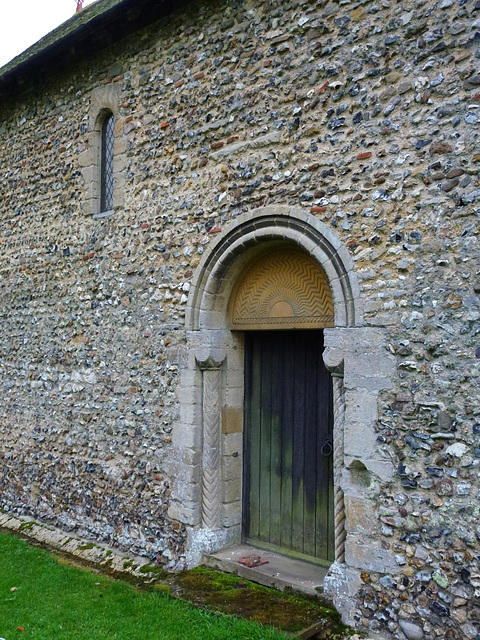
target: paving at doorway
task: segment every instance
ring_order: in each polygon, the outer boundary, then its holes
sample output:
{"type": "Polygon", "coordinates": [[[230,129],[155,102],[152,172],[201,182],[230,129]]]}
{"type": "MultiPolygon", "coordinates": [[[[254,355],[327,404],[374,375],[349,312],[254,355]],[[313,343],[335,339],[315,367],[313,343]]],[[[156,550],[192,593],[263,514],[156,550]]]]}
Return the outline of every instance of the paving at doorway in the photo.
{"type": "Polygon", "coordinates": [[[206,565],[229,573],[233,573],[251,581],[282,590],[290,588],[317,595],[323,590],[323,582],[328,570],[318,565],[285,556],[274,552],[262,550],[248,545],[240,545],[206,556],[204,561],[206,565]],[[245,557],[249,557],[259,556],[266,563],[251,568],[240,564],[239,560],[245,557]]]}

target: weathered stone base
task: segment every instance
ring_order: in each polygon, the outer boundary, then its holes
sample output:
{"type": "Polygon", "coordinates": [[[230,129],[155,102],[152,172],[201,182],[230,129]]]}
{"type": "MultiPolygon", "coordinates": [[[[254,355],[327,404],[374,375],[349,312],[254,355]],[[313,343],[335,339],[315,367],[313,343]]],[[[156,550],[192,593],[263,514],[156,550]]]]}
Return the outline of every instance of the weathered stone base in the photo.
{"type": "MultiPolygon", "coordinates": [[[[360,571],[335,562],[331,566],[327,575],[324,580],[323,586],[325,595],[332,601],[337,610],[341,612],[343,623],[356,627],[359,621],[355,619],[355,610],[358,599],[358,592],[363,584],[360,575],[360,571]]],[[[368,636],[380,640],[389,640],[393,637],[383,630],[381,634],[370,631],[368,636]]]]}
{"type": "Polygon", "coordinates": [[[345,624],[354,625],[355,623],[354,615],[355,605],[355,597],[361,586],[360,571],[348,568],[345,564],[334,563],[331,566],[327,575],[324,580],[324,592],[334,603],[338,610],[342,612],[342,619],[345,624]]]}
{"type": "Polygon", "coordinates": [[[143,557],[123,553],[120,551],[98,543],[94,543],[31,519],[14,516],[0,511],[0,528],[22,536],[51,549],[74,557],[84,562],[94,565],[103,571],[108,570],[113,574],[117,573],[128,574],[140,578],[144,581],[158,577],[157,567],[153,567],[153,571],[148,571],[153,564],[143,557]]]}
{"type": "Polygon", "coordinates": [[[235,544],[240,541],[240,532],[238,527],[229,529],[224,528],[212,530],[204,528],[198,529],[188,529],[186,552],[186,562],[187,568],[192,568],[202,563],[203,554],[212,554],[219,550],[235,544]]]}

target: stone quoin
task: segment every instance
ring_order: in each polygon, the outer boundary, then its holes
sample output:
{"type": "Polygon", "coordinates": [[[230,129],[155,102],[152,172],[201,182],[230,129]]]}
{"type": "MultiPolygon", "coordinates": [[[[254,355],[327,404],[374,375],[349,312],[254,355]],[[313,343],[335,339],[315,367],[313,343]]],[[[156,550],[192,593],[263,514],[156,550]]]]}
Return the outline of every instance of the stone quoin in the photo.
{"type": "Polygon", "coordinates": [[[475,0],[346,1],[310,0],[183,0],[101,0],[81,11],[0,70],[0,459],[0,507],[3,517],[30,517],[55,529],[144,557],[174,571],[200,564],[202,556],[249,540],[324,564],[328,571],[323,588],[349,624],[396,638],[472,640],[480,638],[480,345],[480,268],[478,235],[480,206],[480,3],[475,0]],[[324,349],[321,374],[287,337],[302,333],[324,349]],[[112,183],[108,207],[103,205],[105,118],[114,118],[109,158],[112,183]],[[249,338],[257,331],[276,344],[273,356],[249,338]]]}

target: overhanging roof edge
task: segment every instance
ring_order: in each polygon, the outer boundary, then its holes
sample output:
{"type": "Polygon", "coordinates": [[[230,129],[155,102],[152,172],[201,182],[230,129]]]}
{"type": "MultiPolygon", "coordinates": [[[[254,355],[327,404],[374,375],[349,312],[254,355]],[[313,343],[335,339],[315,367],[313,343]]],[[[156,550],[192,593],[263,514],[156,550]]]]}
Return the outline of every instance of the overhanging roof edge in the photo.
{"type": "Polygon", "coordinates": [[[107,15],[112,9],[129,3],[129,0],[99,0],[99,2],[94,3],[73,16],[51,31],[34,44],[0,68],[0,83],[5,76],[13,74],[27,64],[48,51],[53,46],[60,42],[65,38],[76,33],[80,34],[95,20],[100,17],[107,17],[107,15]]]}

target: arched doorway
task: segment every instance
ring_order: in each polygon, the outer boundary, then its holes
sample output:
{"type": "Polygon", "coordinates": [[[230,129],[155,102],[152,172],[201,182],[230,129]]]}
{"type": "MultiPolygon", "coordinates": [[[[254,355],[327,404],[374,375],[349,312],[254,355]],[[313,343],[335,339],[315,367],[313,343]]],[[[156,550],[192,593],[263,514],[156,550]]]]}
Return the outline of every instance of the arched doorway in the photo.
{"type": "MultiPolygon", "coordinates": [[[[178,391],[180,415],[172,436],[175,453],[171,471],[175,476],[169,513],[186,524],[188,532],[187,563],[192,566],[200,562],[202,553],[222,548],[241,541],[245,511],[243,504],[243,439],[245,387],[245,337],[252,325],[243,325],[232,314],[230,302],[249,268],[260,264],[263,257],[288,251],[306,261],[303,276],[297,276],[293,297],[277,299],[269,297],[276,327],[261,321],[256,328],[277,331],[279,321],[285,330],[306,331],[323,331],[326,343],[330,333],[362,324],[362,311],[359,299],[359,290],[349,252],[327,226],[302,210],[286,206],[262,207],[238,217],[226,228],[204,255],[194,275],[185,319],[188,360],[181,374],[181,383],[178,391]],[[322,301],[321,310],[316,309],[312,301],[322,301]]],[[[342,352],[335,352],[328,367],[333,373],[333,416],[334,536],[335,558],[342,562],[345,536],[343,499],[339,479],[343,462],[343,412],[342,352]]],[[[293,283],[277,282],[268,289],[270,293],[277,291],[293,283]]],[[[295,275],[295,269],[285,269],[284,273],[295,275]]]]}
{"type": "Polygon", "coordinates": [[[227,309],[230,329],[245,331],[245,357],[242,538],[248,544],[315,561],[329,566],[334,560],[333,399],[332,378],[322,359],[324,347],[323,329],[334,325],[334,306],[329,284],[323,269],[310,255],[293,243],[271,243],[265,243],[264,252],[249,264],[239,276],[233,288],[227,309]]]}
{"type": "MultiPolygon", "coordinates": [[[[185,556],[188,567],[200,564],[203,555],[241,543],[245,516],[243,484],[245,372],[245,339],[249,327],[233,326],[230,302],[233,291],[245,270],[270,251],[288,245],[302,251],[325,275],[333,303],[333,324],[323,329],[315,325],[308,330],[323,332],[325,347],[322,358],[332,376],[333,390],[333,470],[334,560],[323,585],[349,623],[357,592],[361,587],[361,571],[373,568],[379,572],[394,573],[398,568],[391,552],[383,547],[375,511],[375,502],[366,495],[366,485],[374,486],[377,481],[390,482],[396,470],[377,438],[378,397],[381,390],[390,388],[396,360],[386,349],[386,333],[383,327],[364,326],[361,295],[352,257],[331,228],[299,208],[275,205],[257,209],[236,217],[206,250],[195,272],[188,300],[185,319],[186,356],[177,390],[179,417],[173,429],[169,473],[173,480],[169,516],[185,524],[187,532],[185,556]],[[358,513],[368,514],[359,521],[358,513]]],[[[295,299],[275,301],[272,307],[275,320],[295,317],[295,299]]],[[[290,328],[300,335],[307,332],[308,323],[290,328]]],[[[267,325],[262,323],[263,330],[280,331],[267,325]]]]}

